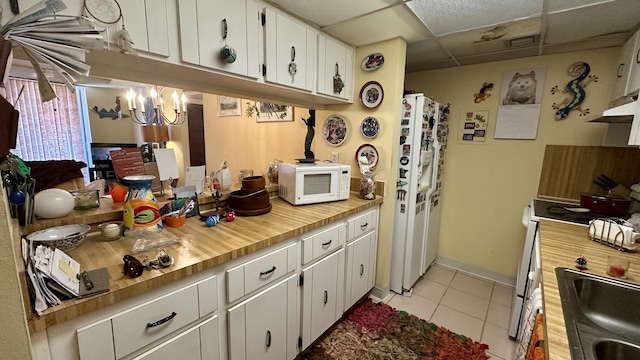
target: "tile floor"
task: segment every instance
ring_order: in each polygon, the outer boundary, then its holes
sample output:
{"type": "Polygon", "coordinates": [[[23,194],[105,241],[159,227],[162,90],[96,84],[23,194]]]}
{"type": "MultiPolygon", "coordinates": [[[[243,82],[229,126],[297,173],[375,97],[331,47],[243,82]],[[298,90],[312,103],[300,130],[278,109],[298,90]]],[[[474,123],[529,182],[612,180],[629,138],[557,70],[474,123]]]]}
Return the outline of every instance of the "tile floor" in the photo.
{"type": "Polygon", "coordinates": [[[396,309],[403,310],[455,332],[489,345],[488,353],[493,360],[514,360],[517,344],[509,338],[508,333],[509,320],[511,312],[514,288],[495,283],[458,270],[435,264],[417,282],[411,296],[403,296],[395,294],[387,303],[396,309]]]}

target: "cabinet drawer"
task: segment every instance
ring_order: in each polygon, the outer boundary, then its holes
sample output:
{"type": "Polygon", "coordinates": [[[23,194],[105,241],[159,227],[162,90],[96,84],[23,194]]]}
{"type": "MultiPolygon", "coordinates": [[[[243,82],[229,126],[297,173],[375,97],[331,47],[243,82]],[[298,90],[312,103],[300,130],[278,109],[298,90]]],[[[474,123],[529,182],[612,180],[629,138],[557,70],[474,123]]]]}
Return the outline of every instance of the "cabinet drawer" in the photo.
{"type": "Polygon", "coordinates": [[[295,270],[298,260],[297,244],[293,244],[272,252],[231,269],[227,270],[227,293],[228,303],[236,300],[265,285],[266,285],[288,273],[295,270]]]}
{"type": "Polygon", "coordinates": [[[350,241],[371,230],[375,229],[377,226],[378,215],[376,209],[354,217],[348,220],[348,236],[347,241],[350,241]]]}
{"type": "Polygon", "coordinates": [[[133,360],[154,359],[152,360],[165,359],[198,360],[209,359],[213,360],[220,359],[218,317],[214,316],[154,347],[132,359],[133,360]]]}
{"type": "Polygon", "coordinates": [[[120,358],[162,337],[171,333],[192,322],[196,321],[199,317],[198,290],[197,286],[190,287],[171,293],[144,304],[138,306],[113,318],[112,323],[116,358],[120,358]]]}
{"type": "Polygon", "coordinates": [[[303,247],[303,265],[322,257],[332,252],[336,249],[344,244],[346,235],[346,224],[341,224],[325,230],[324,230],[302,239],[303,247]]]}

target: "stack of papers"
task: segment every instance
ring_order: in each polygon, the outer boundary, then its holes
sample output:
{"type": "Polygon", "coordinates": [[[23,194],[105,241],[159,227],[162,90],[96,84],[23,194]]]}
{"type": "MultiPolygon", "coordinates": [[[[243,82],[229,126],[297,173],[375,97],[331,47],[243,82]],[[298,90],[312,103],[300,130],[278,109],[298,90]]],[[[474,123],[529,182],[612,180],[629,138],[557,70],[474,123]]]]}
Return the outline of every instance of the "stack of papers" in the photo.
{"type": "MultiPolygon", "coordinates": [[[[43,101],[48,101],[56,97],[39,63],[49,64],[55,73],[73,90],[73,84],[80,79],[88,76],[90,68],[85,62],[86,51],[93,49],[101,49],[103,45],[103,37],[96,28],[92,19],[79,16],[55,15],[55,13],[67,8],[62,0],[43,0],[32,7],[15,16],[1,28],[0,32],[5,40],[22,48],[36,71],[43,101]]],[[[0,43],[0,71],[7,69],[11,62],[11,54],[6,55],[2,43],[0,43]]]]}
{"type": "Polygon", "coordinates": [[[58,305],[64,300],[76,297],[80,294],[80,264],[59,249],[52,250],[51,248],[42,245],[38,245],[33,251],[30,257],[31,259],[27,267],[27,271],[30,282],[30,287],[35,299],[35,309],[39,314],[49,306],[58,305]]]}

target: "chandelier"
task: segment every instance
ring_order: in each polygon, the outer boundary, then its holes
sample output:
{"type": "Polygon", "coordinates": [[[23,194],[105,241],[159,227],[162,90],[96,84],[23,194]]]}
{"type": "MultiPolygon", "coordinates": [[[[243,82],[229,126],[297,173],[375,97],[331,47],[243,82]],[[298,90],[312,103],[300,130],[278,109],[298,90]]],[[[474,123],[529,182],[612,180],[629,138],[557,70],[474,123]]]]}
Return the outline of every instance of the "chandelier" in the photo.
{"type": "Polygon", "coordinates": [[[187,100],[184,92],[180,98],[174,89],[172,96],[174,117],[172,117],[165,112],[165,102],[162,95],[165,88],[161,88],[158,92],[155,88],[151,88],[147,99],[141,93],[137,94],[134,90],[130,88],[126,95],[128,103],[128,109],[132,120],[136,123],[142,125],[161,125],[165,123],[168,125],[179,125],[185,122],[187,117],[187,113],[186,108],[187,100]],[[141,115],[138,115],[138,107],[141,115]]]}

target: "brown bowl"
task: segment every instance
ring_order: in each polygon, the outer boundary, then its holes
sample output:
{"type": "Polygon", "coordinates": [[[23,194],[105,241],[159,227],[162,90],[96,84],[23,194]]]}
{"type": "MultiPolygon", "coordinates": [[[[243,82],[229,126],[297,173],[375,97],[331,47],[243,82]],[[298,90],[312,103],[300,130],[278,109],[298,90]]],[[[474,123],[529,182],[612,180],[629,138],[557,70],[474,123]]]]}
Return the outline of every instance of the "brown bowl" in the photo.
{"type": "Polygon", "coordinates": [[[247,177],[242,179],[242,189],[245,190],[256,190],[264,188],[266,184],[264,176],[250,176],[252,177],[247,177]]]}
{"type": "Polygon", "coordinates": [[[183,215],[176,216],[178,215],[167,216],[165,219],[165,224],[170,227],[177,228],[175,227],[180,227],[184,225],[186,221],[186,214],[183,214],[183,215]]]}
{"type": "Polygon", "coordinates": [[[267,208],[270,204],[269,199],[269,195],[265,188],[257,190],[252,190],[244,189],[231,192],[227,201],[228,207],[236,211],[258,210],[267,208]]]}

